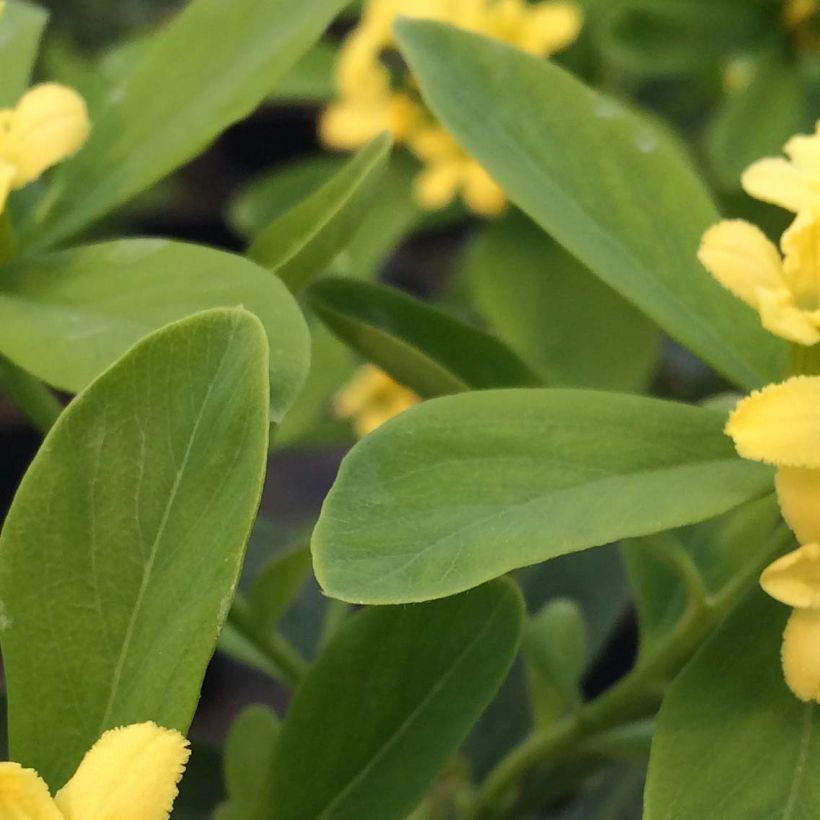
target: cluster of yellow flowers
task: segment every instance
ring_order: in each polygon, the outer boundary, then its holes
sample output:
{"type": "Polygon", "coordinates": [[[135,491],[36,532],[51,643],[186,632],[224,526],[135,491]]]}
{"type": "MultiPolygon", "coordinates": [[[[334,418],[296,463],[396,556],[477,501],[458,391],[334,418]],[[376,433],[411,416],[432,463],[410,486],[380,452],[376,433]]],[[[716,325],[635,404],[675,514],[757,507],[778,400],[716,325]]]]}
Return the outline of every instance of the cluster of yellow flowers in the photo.
{"type": "MultiPolygon", "coordinates": [[[[90,123],[84,100],[75,91],[53,83],[47,83],[31,88],[13,109],[0,109],[0,213],[4,212],[7,199],[11,191],[24,187],[35,180],[46,170],[76,152],[86,141],[90,132],[90,123]]],[[[5,4],[0,1],[0,16],[3,12],[5,4]]]]}
{"type": "Polygon", "coordinates": [[[47,786],[34,770],[25,768],[14,762],[0,763],[0,818],[7,820],[167,820],[177,793],[177,788],[190,754],[187,740],[178,732],[162,728],[150,722],[137,724],[105,732],[85,756],[71,780],[52,797],[47,786]]]}
{"type": "MultiPolygon", "coordinates": [[[[786,682],[799,699],[820,701],[820,376],[813,364],[807,373],[798,373],[782,383],[768,386],[741,401],[731,415],[725,431],[733,438],[740,456],[776,466],[776,491],[783,516],[802,547],[769,565],[760,581],[767,594],[794,609],[784,634],[782,660],[786,682]]],[[[704,236],[698,257],[714,277],[730,291],[759,312],[763,326],[771,332],[792,342],[797,350],[812,349],[810,356],[795,357],[812,363],[820,343],[820,122],[815,135],[793,137],[784,148],[788,158],[767,158],[751,166],[741,178],[746,191],[758,199],[781,206],[797,215],[781,239],[782,255],[757,227],[744,221],[726,221],[710,229],[704,236]]]]}
{"type": "Polygon", "coordinates": [[[337,394],[334,404],[335,415],[342,420],[351,420],[356,433],[361,439],[390,419],[408,409],[419,402],[420,398],[417,394],[395,381],[380,369],[372,365],[365,365],[359,369],[349,383],[337,394]]]}
{"type": "Polygon", "coordinates": [[[576,4],[562,0],[549,0],[532,5],[523,0],[367,0],[360,21],[344,42],[336,72],[337,101],[328,107],[321,121],[320,136],[327,146],[343,150],[357,150],[382,131],[390,131],[396,141],[404,144],[425,166],[415,182],[415,197],[421,206],[430,210],[442,209],[460,195],[468,208],[479,215],[494,216],[504,211],[507,200],[503,191],[477,162],[466,154],[421,101],[414,78],[395,50],[391,24],[401,16],[441,21],[512,45],[537,56],[545,56],[565,48],[577,38],[583,18],[576,4]]]}

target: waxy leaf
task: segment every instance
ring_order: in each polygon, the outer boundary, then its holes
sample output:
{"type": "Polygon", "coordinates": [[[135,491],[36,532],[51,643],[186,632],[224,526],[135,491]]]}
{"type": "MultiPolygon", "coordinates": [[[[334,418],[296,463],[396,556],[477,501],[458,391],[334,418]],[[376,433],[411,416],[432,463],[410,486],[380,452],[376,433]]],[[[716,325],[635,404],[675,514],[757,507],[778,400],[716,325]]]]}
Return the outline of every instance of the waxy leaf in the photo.
{"type": "Polygon", "coordinates": [[[503,579],[454,598],[417,606],[377,608],[362,612],[343,626],[320,657],[297,693],[285,720],[270,773],[270,797],[265,809],[250,820],[361,820],[365,818],[404,820],[443,764],[456,749],[502,682],[514,658],[522,630],[523,602],[515,585],[503,579]]]}
{"type": "Polygon", "coordinates": [[[53,193],[36,214],[29,241],[40,246],[57,243],[77,233],[142,191],[203,150],[224,129],[248,115],[317,39],[346,0],[229,0],[195,0],[146,47],[137,64],[108,93],[107,104],[98,109],[90,141],[74,160],[63,165],[58,173],[53,193]]]}
{"type": "Polygon", "coordinates": [[[70,405],[45,441],[20,486],[0,538],[0,636],[8,688],[11,758],[36,769],[55,789],[65,781],[102,730],[148,719],[186,732],[198,700],[201,682],[233,594],[261,491],[267,453],[268,415],[268,347],[262,326],[252,313],[217,309],[157,331],[128,352],[70,405]]]}
{"type": "Polygon", "coordinates": [[[30,77],[36,58],[41,36],[48,19],[47,13],[38,6],[19,0],[12,0],[6,4],[4,13],[0,14],[0,108],[13,106],[29,85],[30,77]]]}
{"type": "Polygon", "coordinates": [[[820,798],[820,782],[816,775],[820,762],[820,706],[799,702],[785,685],[780,666],[780,639],[790,610],[755,589],[696,655],[671,688],[662,707],[653,744],[645,800],[644,820],[679,820],[773,818],[804,820],[816,817],[820,798]]]}
{"type": "Polygon", "coordinates": [[[530,389],[477,392],[428,401],[391,421],[360,442],[345,459],[334,486],[325,501],[312,543],[315,574],[328,595],[355,602],[394,603],[423,600],[453,594],[515,569],[570,552],[708,519],[772,490],[770,468],[737,459],[731,441],[722,433],[724,415],[713,411],[653,399],[592,391],[530,389]]]}
{"type": "Polygon", "coordinates": [[[259,264],[276,273],[293,292],[297,292],[312,279],[320,275],[336,255],[347,246],[360,226],[364,216],[374,203],[374,195],[385,169],[392,142],[386,133],[375,139],[323,186],[300,204],[268,225],[255,239],[248,252],[248,256],[259,264]]]}
{"type": "Polygon", "coordinates": [[[397,26],[398,43],[418,80],[427,103],[465,149],[481,163],[518,205],[594,273],[654,320],[659,326],[731,380],[747,388],[771,382],[782,374],[785,346],[761,328],[758,316],[718,285],[700,265],[695,256],[702,233],[720,219],[706,189],[695,174],[677,142],[657,125],[589,88],[561,68],[499,43],[434,22],[402,19],[397,26]]]}
{"type": "Polygon", "coordinates": [[[539,380],[516,355],[499,340],[409,296],[394,288],[342,278],[327,277],[310,287],[309,296],[311,307],[337,336],[400,382],[426,398],[472,389],[495,387],[537,385],[539,380]]]}
{"type": "Polygon", "coordinates": [[[156,328],[204,309],[242,305],[257,314],[266,329],[270,348],[272,420],[279,422],[303,385],[309,365],[309,338],[305,322],[292,296],[272,274],[239,257],[199,246],[161,240],[122,240],[78,248],[24,261],[4,270],[0,288],[0,353],[55,387],[76,393],[136,342],[156,328]]]}

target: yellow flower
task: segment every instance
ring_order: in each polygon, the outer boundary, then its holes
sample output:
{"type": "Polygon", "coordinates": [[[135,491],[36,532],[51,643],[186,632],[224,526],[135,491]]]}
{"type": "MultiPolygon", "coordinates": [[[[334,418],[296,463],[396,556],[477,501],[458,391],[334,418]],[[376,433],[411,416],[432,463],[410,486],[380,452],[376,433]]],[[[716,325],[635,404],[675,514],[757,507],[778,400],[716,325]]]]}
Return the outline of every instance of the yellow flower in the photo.
{"type": "Polygon", "coordinates": [[[548,0],[532,5],[523,0],[367,0],[359,24],[345,40],[335,72],[337,100],[326,109],[320,121],[320,137],[327,146],[342,150],[357,150],[384,130],[390,131],[396,142],[405,143],[425,166],[414,187],[415,198],[424,209],[441,209],[460,196],[470,210],[489,217],[503,212],[507,197],[477,162],[468,156],[437,122],[419,96],[414,77],[396,52],[391,28],[397,17],[403,16],[447,22],[519,48],[537,56],[546,56],[568,46],[578,36],[583,19],[578,6],[564,0],[548,0]]]}
{"type": "Polygon", "coordinates": [[[44,171],[76,152],[85,142],[91,129],[84,100],[75,92],[58,84],[43,84],[34,87],[25,94],[14,109],[0,109],[0,212],[4,210],[9,191],[21,188],[38,178],[44,171]]]}
{"type": "Polygon", "coordinates": [[[177,732],[161,728],[153,723],[141,723],[105,732],[85,756],[71,780],[52,798],[46,784],[35,771],[11,762],[0,763],[0,819],[5,820],[167,820],[177,793],[177,787],[190,753],[186,739],[177,732]]]}
{"type": "Polygon", "coordinates": [[[783,259],[776,247],[756,226],[741,220],[725,221],[709,229],[704,235],[698,255],[701,262],[724,287],[759,312],[763,326],[772,333],[799,344],[810,346],[820,342],[820,212],[805,210],[800,213],[781,239],[783,259]]]}
{"type": "Polygon", "coordinates": [[[796,213],[808,209],[817,209],[820,204],[820,123],[812,135],[797,135],[787,142],[784,149],[788,159],[780,157],[762,159],[748,168],[742,176],[743,187],[750,195],[762,201],[774,204],[796,213]]]}
{"type": "Polygon", "coordinates": [[[358,437],[364,437],[390,419],[418,403],[421,399],[417,394],[398,383],[376,366],[367,365],[360,368],[349,383],[337,394],[334,404],[335,415],[339,418],[352,421],[358,437]]]}
{"type": "Polygon", "coordinates": [[[818,5],[817,0],[786,0],[782,17],[783,23],[786,28],[791,30],[798,29],[807,23],[818,10],[818,5]]]}

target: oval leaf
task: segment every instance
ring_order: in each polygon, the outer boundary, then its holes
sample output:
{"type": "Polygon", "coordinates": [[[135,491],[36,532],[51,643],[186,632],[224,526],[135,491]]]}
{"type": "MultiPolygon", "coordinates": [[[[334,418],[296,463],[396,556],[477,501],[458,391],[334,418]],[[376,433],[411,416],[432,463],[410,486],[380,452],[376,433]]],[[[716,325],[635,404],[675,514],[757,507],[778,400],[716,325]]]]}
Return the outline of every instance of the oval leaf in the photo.
{"type": "Polygon", "coordinates": [[[592,271],[653,319],[658,325],[730,379],[747,388],[771,382],[781,375],[786,347],[761,328],[758,316],[719,286],[697,262],[696,253],[703,231],[720,219],[709,196],[674,139],[654,124],[589,88],[561,68],[499,43],[434,22],[402,19],[396,27],[401,48],[416,75],[428,104],[463,146],[485,167],[518,205],[592,271]]]}
{"type": "Polygon", "coordinates": [[[393,288],[341,278],[326,277],[310,287],[309,296],[311,307],[337,336],[400,382],[426,398],[472,389],[509,386],[537,385],[540,381],[515,354],[493,336],[471,327],[393,288]]]}
{"type": "Polygon", "coordinates": [[[312,669],[298,691],[285,720],[271,770],[270,800],[255,820],[361,820],[365,818],[404,820],[443,764],[458,747],[505,677],[516,653],[522,627],[523,603],[517,588],[507,580],[495,582],[461,596],[426,605],[369,609],[347,622],[312,669]]]}
{"type": "Polygon", "coordinates": [[[30,77],[36,58],[41,37],[48,19],[47,13],[38,6],[17,0],[6,3],[5,11],[0,13],[0,107],[14,106],[29,84],[30,77]]]}
{"type": "Polygon", "coordinates": [[[256,237],[248,252],[250,258],[278,275],[293,292],[297,292],[312,279],[321,274],[334,257],[347,246],[360,226],[364,216],[373,204],[373,197],[385,169],[392,141],[385,133],[372,142],[344,166],[335,176],[303,202],[273,222],[256,237]]]}
{"type": "Polygon", "coordinates": [[[8,689],[11,752],[13,759],[38,770],[53,788],[61,786],[102,730],[148,719],[186,732],[198,700],[201,682],[234,591],[246,543],[259,501],[267,454],[268,408],[267,345],[260,322],[246,311],[208,312],[161,330],[145,339],[73,402],[49,434],[21,484],[0,539],[1,641],[8,689]]]}
{"type": "Polygon", "coordinates": [[[199,246],[161,240],[123,240],[84,247],[24,261],[4,270],[0,290],[0,352],[41,379],[58,388],[78,392],[140,338],[166,324],[205,309],[241,305],[258,314],[269,338],[273,421],[279,421],[301,389],[309,366],[309,336],[303,317],[291,295],[273,275],[239,257],[199,246]]]}
{"type": "Polygon", "coordinates": [[[355,602],[393,603],[423,600],[453,594],[519,567],[633,535],[652,533],[709,518],[772,490],[771,469],[736,458],[731,441],[722,433],[723,414],[653,399],[590,391],[552,390],[508,390],[479,392],[434,400],[409,410],[360,442],[345,459],[334,487],[326,499],[313,538],[314,570],[328,595],[355,602]]]}

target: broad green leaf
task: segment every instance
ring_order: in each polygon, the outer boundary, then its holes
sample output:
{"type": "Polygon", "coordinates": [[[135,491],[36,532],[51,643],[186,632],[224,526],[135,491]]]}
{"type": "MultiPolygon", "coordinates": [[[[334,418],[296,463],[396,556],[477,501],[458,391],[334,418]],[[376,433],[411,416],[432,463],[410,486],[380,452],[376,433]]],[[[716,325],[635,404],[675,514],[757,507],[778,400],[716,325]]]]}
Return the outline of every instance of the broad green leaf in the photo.
{"type": "Polygon", "coordinates": [[[639,621],[642,654],[648,652],[675,626],[686,610],[686,594],[681,579],[663,558],[664,550],[678,550],[686,552],[699,572],[707,593],[715,595],[752,565],[762,569],[771,556],[773,538],[781,519],[776,497],[770,494],[715,519],[636,542],[626,541],[622,547],[639,621]]]}
{"type": "Polygon", "coordinates": [[[374,193],[385,167],[391,146],[390,136],[383,134],[374,140],[342,168],[334,177],[308,198],[265,228],[255,239],[248,252],[248,256],[259,264],[275,272],[293,292],[300,290],[312,279],[321,274],[334,257],[350,242],[351,237],[360,226],[363,216],[374,205],[374,193]]]}
{"type": "Polygon", "coordinates": [[[326,41],[320,40],[306,53],[276,85],[272,100],[276,102],[313,103],[324,103],[331,99],[335,94],[334,67],[339,48],[326,41]]]}
{"type": "Polygon", "coordinates": [[[425,398],[471,389],[539,384],[538,379],[516,355],[497,339],[409,296],[394,288],[342,278],[326,277],[310,287],[308,294],[311,307],[337,336],[399,381],[425,398]]]}
{"type": "Polygon", "coordinates": [[[33,66],[36,59],[41,36],[48,19],[48,14],[38,6],[21,0],[12,0],[6,4],[5,11],[0,13],[0,108],[13,106],[28,86],[33,66]]]}
{"type": "Polygon", "coordinates": [[[270,774],[269,802],[259,817],[274,820],[301,820],[305,818],[402,820],[412,810],[439,769],[455,750],[503,680],[515,655],[522,625],[523,605],[515,585],[504,579],[457,597],[424,605],[370,609],[347,621],[315,664],[294,699],[284,724],[270,774]]]}
{"type": "Polygon", "coordinates": [[[161,240],[119,240],[24,260],[4,270],[0,288],[0,353],[55,387],[70,391],[82,389],[136,341],[158,327],[204,309],[242,305],[259,315],[270,342],[272,420],[279,422],[303,384],[309,365],[309,340],[304,320],[293,298],[272,274],[239,257],[199,246],[161,240]]]}
{"type": "Polygon", "coordinates": [[[397,28],[399,42],[431,108],[468,152],[476,157],[516,203],[595,274],[653,319],[664,330],[734,382],[748,388],[772,381],[782,374],[784,345],[762,329],[757,315],[719,286],[699,264],[695,256],[702,233],[719,218],[711,199],[676,142],[665,130],[586,86],[560,68],[505,45],[437,23],[403,19],[397,28]]]}
{"type": "Polygon", "coordinates": [[[99,108],[90,140],[76,158],[60,167],[53,190],[30,226],[30,242],[40,247],[60,242],[81,231],[203,150],[221,131],[249,114],[318,38],[344,4],[344,0],[301,0],[297,5],[287,0],[195,0],[150,43],[136,65],[109,92],[107,105],[99,108]]]}
{"type": "Polygon", "coordinates": [[[3,615],[0,635],[9,697],[11,757],[38,770],[53,788],[62,785],[102,730],[148,719],[186,732],[198,700],[201,682],[233,594],[261,491],[267,453],[268,412],[267,343],[260,321],[245,311],[217,309],[161,329],[137,345],[72,403],[45,441],[22,482],[0,538],[0,598],[3,615]]]}
{"type": "Polygon", "coordinates": [[[467,589],[519,567],[535,564],[566,553],[705,520],[772,491],[771,469],[736,458],[731,441],[722,433],[724,415],[699,408],[652,399],[592,391],[530,389],[476,392],[434,400],[408,410],[357,444],[344,460],[335,484],[325,501],[312,541],[315,574],[328,595],[355,602],[396,603],[436,598],[467,589]]]}
{"type": "Polygon", "coordinates": [[[735,820],[754,818],[782,818],[786,820],[808,820],[815,817],[820,800],[820,782],[815,775],[820,765],[820,711],[816,703],[805,704],[798,701],[785,685],[780,666],[780,639],[790,610],[755,589],[697,654],[674,683],[662,707],[653,744],[645,800],[644,820],[700,820],[707,817],[735,820]]]}
{"type": "Polygon", "coordinates": [[[808,113],[804,90],[804,82],[793,60],[779,53],[762,55],[750,68],[751,75],[745,86],[730,93],[708,130],[706,136],[706,148],[711,162],[720,183],[728,190],[739,190],[742,171],[761,157],[779,155],[782,147],[791,136],[803,130],[811,130],[812,123],[808,113]]]}
{"type": "Polygon", "coordinates": [[[617,763],[607,770],[592,778],[576,799],[554,816],[550,815],[551,820],[637,820],[641,817],[642,807],[642,794],[645,777],[645,769],[643,765],[617,763]]]}
{"type": "Polygon", "coordinates": [[[659,335],[653,324],[585,268],[520,213],[514,214],[483,229],[469,247],[464,267],[477,309],[495,333],[506,342],[550,385],[625,390],[637,389],[645,385],[656,363],[659,352],[659,335]]]}
{"type": "Polygon", "coordinates": [[[265,793],[265,781],[268,776],[280,731],[280,724],[272,710],[263,706],[251,706],[242,711],[232,725],[225,744],[224,757],[225,778],[230,804],[230,816],[236,820],[248,820],[264,816],[264,807],[261,803],[265,793]]]}

